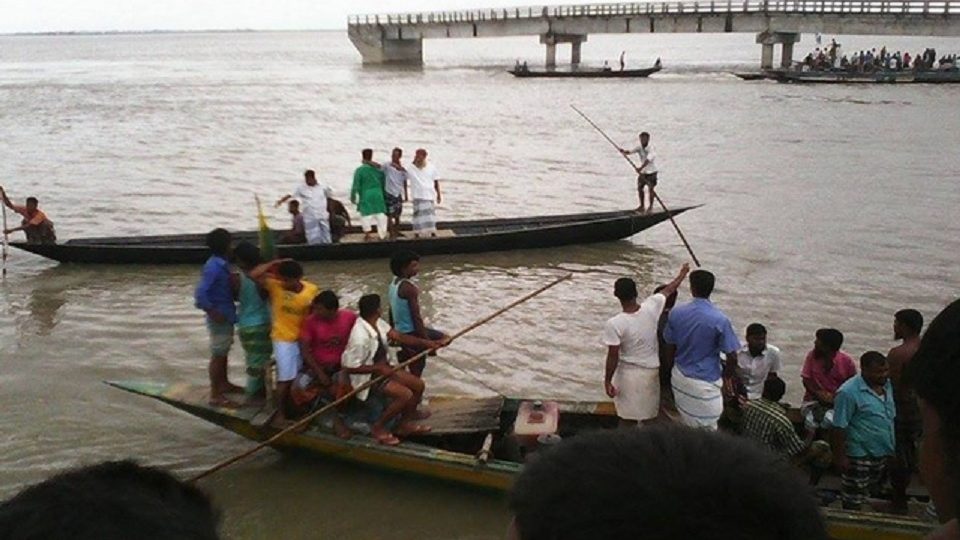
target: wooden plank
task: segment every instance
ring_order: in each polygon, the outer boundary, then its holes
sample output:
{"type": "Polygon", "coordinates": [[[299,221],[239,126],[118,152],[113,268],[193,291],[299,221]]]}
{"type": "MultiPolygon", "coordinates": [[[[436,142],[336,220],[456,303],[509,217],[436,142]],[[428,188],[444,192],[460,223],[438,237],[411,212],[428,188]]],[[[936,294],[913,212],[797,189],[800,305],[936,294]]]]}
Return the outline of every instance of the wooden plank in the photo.
{"type": "Polygon", "coordinates": [[[500,430],[500,413],[504,400],[501,396],[487,398],[452,397],[432,398],[429,402],[431,417],[421,423],[432,427],[431,434],[477,433],[500,430]]]}

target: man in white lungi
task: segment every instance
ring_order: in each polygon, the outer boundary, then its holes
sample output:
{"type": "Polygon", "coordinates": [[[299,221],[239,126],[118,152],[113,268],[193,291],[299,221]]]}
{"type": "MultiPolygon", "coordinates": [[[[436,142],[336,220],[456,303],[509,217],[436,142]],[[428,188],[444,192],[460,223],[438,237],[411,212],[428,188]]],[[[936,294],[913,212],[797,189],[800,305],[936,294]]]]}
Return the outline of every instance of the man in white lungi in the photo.
{"type": "Polygon", "coordinates": [[[671,310],[664,332],[664,339],[669,345],[668,355],[673,355],[674,361],[671,382],[677,408],[685,425],[716,430],[723,411],[723,389],[725,384],[731,396],[734,381],[737,377],[737,353],[741,346],[728,317],[708,300],[715,286],[715,276],[706,270],[695,270],[690,275],[690,288],[694,299],[688,303],[671,310]],[[725,355],[726,363],[721,363],[721,355],[725,355]]]}
{"type": "Polygon", "coordinates": [[[689,271],[689,266],[685,263],[676,278],[658,292],[639,303],[636,283],[631,278],[620,278],[614,284],[614,295],[620,300],[622,311],[607,321],[603,333],[603,341],[607,348],[604,385],[607,395],[613,399],[621,425],[633,425],[652,422],[657,417],[660,404],[660,395],[658,323],[668,297],[675,292],[689,271]]]}
{"type": "Polygon", "coordinates": [[[300,200],[300,210],[303,217],[306,240],[308,244],[328,244],[332,242],[327,198],[332,196],[332,191],[330,187],[319,183],[316,178],[314,170],[306,170],[304,174],[304,183],[297,186],[292,193],[282,197],[276,204],[277,208],[292,197],[300,200]]]}
{"type": "Polygon", "coordinates": [[[440,204],[442,199],[437,171],[435,167],[427,162],[427,151],[421,148],[416,150],[415,157],[411,165],[406,168],[407,178],[409,182],[413,203],[412,229],[415,236],[436,236],[436,216],[435,203],[440,204]]]}

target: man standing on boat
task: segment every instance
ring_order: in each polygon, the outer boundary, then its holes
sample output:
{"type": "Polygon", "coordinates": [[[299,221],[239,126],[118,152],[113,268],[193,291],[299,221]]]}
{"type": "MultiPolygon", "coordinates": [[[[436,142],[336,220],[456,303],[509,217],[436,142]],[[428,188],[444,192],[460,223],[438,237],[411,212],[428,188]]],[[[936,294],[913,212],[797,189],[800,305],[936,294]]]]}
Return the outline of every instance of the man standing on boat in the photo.
{"type": "Polygon", "coordinates": [[[746,338],[747,344],[738,351],[738,374],[746,389],[747,398],[751,400],[760,399],[764,389],[764,384],[767,379],[776,377],[782,368],[782,362],[780,350],[776,347],[767,343],[767,330],[761,323],[751,323],[746,330],[746,338]]]}
{"type": "Polygon", "coordinates": [[[674,293],[683,281],[689,271],[689,266],[685,263],[676,277],[660,291],[647,298],[641,303],[637,303],[638,293],[636,283],[631,278],[619,278],[614,285],[614,294],[619,300],[623,311],[607,321],[603,331],[603,341],[607,348],[604,384],[607,395],[613,399],[621,425],[634,425],[639,422],[647,423],[658,417],[660,402],[658,323],[668,297],[674,293]]]}
{"type": "Polygon", "coordinates": [[[415,157],[411,165],[406,171],[411,187],[414,208],[412,222],[414,236],[436,236],[436,214],[435,203],[440,205],[442,198],[437,171],[433,165],[427,162],[427,151],[421,148],[416,150],[415,157]]]}
{"type": "Polygon", "coordinates": [[[649,143],[650,139],[650,134],[645,131],[639,134],[640,145],[630,150],[619,148],[620,152],[625,156],[632,154],[638,154],[641,163],[636,170],[638,175],[637,184],[640,205],[638,209],[641,213],[652,211],[655,198],[655,189],[658,179],[658,171],[655,161],[655,155],[649,143]],[[649,193],[649,211],[645,205],[644,187],[649,193]]]}
{"type": "Polygon", "coordinates": [[[689,275],[690,289],[693,297],[693,301],[672,309],[663,335],[675,360],[671,380],[677,408],[685,425],[716,430],[723,411],[723,399],[724,389],[729,396],[737,376],[737,353],[740,348],[740,343],[728,317],[708,300],[715,286],[715,276],[706,270],[695,270],[689,275]],[[726,363],[721,362],[721,355],[725,356],[726,363]]]}
{"type": "Polygon", "coordinates": [[[906,491],[912,474],[917,468],[917,453],[921,433],[920,414],[913,382],[914,377],[909,373],[911,362],[920,345],[920,336],[923,324],[923,316],[919,311],[912,309],[905,309],[897,312],[894,317],[894,338],[903,342],[890,350],[887,356],[890,368],[890,378],[893,389],[897,415],[895,421],[896,458],[891,469],[892,503],[894,512],[905,514],[908,510],[906,491]]]}
{"type": "MultiPolygon", "coordinates": [[[[388,291],[392,322],[397,331],[409,335],[423,339],[436,341],[446,338],[444,333],[426,326],[421,311],[419,288],[412,280],[419,272],[420,256],[412,251],[405,250],[394,254],[390,262],[390,267],[394,277],[391,281],[388,291]]],[[[422,352],[424,348],[413,346],[403,346],[398,354],[398,361],[403,362],[422,352]]],[[[422,358],[408,367],[409,372],[421,378],[427,359],[422,358]]]]}
{"type": "Polygon", "coordinates": [[[365,242],[373,239],[373,227],[376,227],[378,237],[382,240],[387,237],[387,226],[386,205],[384,199],[384,184],[385,176],[380,167],[372,162],[373,150],[368,148],[362,151],[362,164],[355,170],[351,192],[351,202],[357,205],[357,209],[361,215],[361,223],[365,242]]]}
{"type": "Polygon", "coordinates": [[[23,230],[28,244],[56,244],[56,237],[53,224],[38,207],[38,199],[34,197],[28,197],[24,207],[15,205],[10,201],[2,187],[0,187],[0,197],[4,205],[24,217],[20,227],[11,228],[3,231],[4,235],[23,230]]]}
{"type": "Polygon", "coordinates": [[[328,244],[332,242],[329,220],[327,198],[332,196],[332,191],[330,187],[321,184],[317,181],[314,170],[306,170],[304,174],[304,183],[296,187],[292,194],[286,195],[277,201],[276,206],[278,207],[291,198],[298,198],[302,204],[300,209],[303,215],[307,244],[328,244]]]}
{"type": "Polygon", "coordinates": [[[876,487],[882,478],[888,462],[895,454],[894,421],[896,414],[892,385],[889,380],[889,367],[886,358],[879,352],[869,351],[860,358],[861,376],[851,378],[837,390],[833,427],[835,464],[842,472],[842,492],[843,508],[847,510],[859,510],[869,495],[871,487],[876,487]]]}
{"type": "Polygon", "coordinates": [[[401,163],[402,149],[394,148],[391,154],[391,161],[382,166],[382,170],[385,176],[385,199],[391,239],[401,236],[399,232],[400,218],[403,208],[403,202],[409,199],[407,172],[401,163]]]}

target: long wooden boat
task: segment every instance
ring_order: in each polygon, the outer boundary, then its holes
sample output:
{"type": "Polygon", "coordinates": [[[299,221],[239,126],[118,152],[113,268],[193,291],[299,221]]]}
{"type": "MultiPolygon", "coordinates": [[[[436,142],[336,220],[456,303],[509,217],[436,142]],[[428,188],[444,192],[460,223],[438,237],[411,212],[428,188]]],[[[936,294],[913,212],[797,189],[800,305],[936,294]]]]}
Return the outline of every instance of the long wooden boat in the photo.
{"type": "Polygon", "coordinates": [[[884,70],[871,73],[854,73],[842,71],[810,71],[802,72],[786,71],[778,72],[770,77],[777,81],[785,83],[820,84],[939,84],[960,83],[960,70],[934,71],[897,71],[884,70]]]}
{"type": "Polygon", "coordinates": [[[645,78],[661,70],[662,66],[655,66],[650,68],[636,69],[628,69],[620,70],[596,68],[580,68],[567,70],[547,69],[543,70],[537,69],[532,70],[528,69],[512,69],[507,72],[519,78],[645,78]]]}
{"type": "MultiPolygon", "coordinates": [[[[509,444],[512,425],[523,400],[498,397],[477,398],[432,396],[430,400],[432,433],[416,442],[406,441],[394,447],[380,445],[367,436],[358,434],[349,440],[339,439],[322,425],[322,418],[301,433],[288,433],[274,444],[275,449],[285,451],[303,451],[324,458],[335,459],[361,465],[495,491],[507,491],[522,466],[518,450],[509,444]],[[485,445],[489,434],[496,442],[490,447],[493,458],[483,459],[485,445]]],[[[153,398],[254,441],[263,441],[277,433],[276,428],[255,426],[251,421],[260,410],[255,407],[228,409],[209,406],[207,387],[181,383],[117,382],[106,383],[132,393],[153,398]]],[[[878,514],[824,509],[831,538],[842,540],[898,540],[919,539],[930,532],[931,526],[916,520],[878,514]]],[[[612,402],[567,402],[559,402],[560,417],[559,430],[562,437],[572,436],[581,431],[615,426],[617,421],[612,402]]]]}
{"type": "MultiPolygon", "coordinates": [[[[340,243],[324,245],[278,244],[279,255],[305,261],[387,258],[400,247],[411,249],[423,255],[466,253],[542,248],[611,241],[627,238],[668,219],[669,215],[664,212],[644,214],[632,210],[611,212],[542,216],[521,218],[439,222],[437,237],[413,239],[408,223],[400,229],[407,237],[397,240],[363,242],[360,227],[349,227],[340,243]]],[[[204,243],[205,234],[89,238],[73,239],[61,244],[31,244],[12,241],[11,246],[64,263],[135,264],[202,264],[209,255],[204,243]]],[[[256,230],[234,233],[235,240],[257,241],[256,230]]],[[[674,216],[694,207],[685,207],[672,210],[674,216]]]]}

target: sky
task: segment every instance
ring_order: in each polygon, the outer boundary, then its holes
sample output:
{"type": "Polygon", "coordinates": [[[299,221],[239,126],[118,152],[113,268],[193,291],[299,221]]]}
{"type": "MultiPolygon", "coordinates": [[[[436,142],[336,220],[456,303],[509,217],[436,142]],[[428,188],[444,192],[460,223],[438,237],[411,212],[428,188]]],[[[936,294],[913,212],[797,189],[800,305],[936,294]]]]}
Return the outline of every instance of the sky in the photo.
{"type": "MultiPolygon", "coordinates": [[[[211,29],[345,29],[347,16],[351,14],[386,13],[520,6],[530,5],[522,0],[354,0],[347,2],[339,0],[49,0],[1,0],[0,33],[18,33],[84,31],[198,30],[211,29]]],[[[550,4],[579,3],[559,1],[550,4]]]]}

